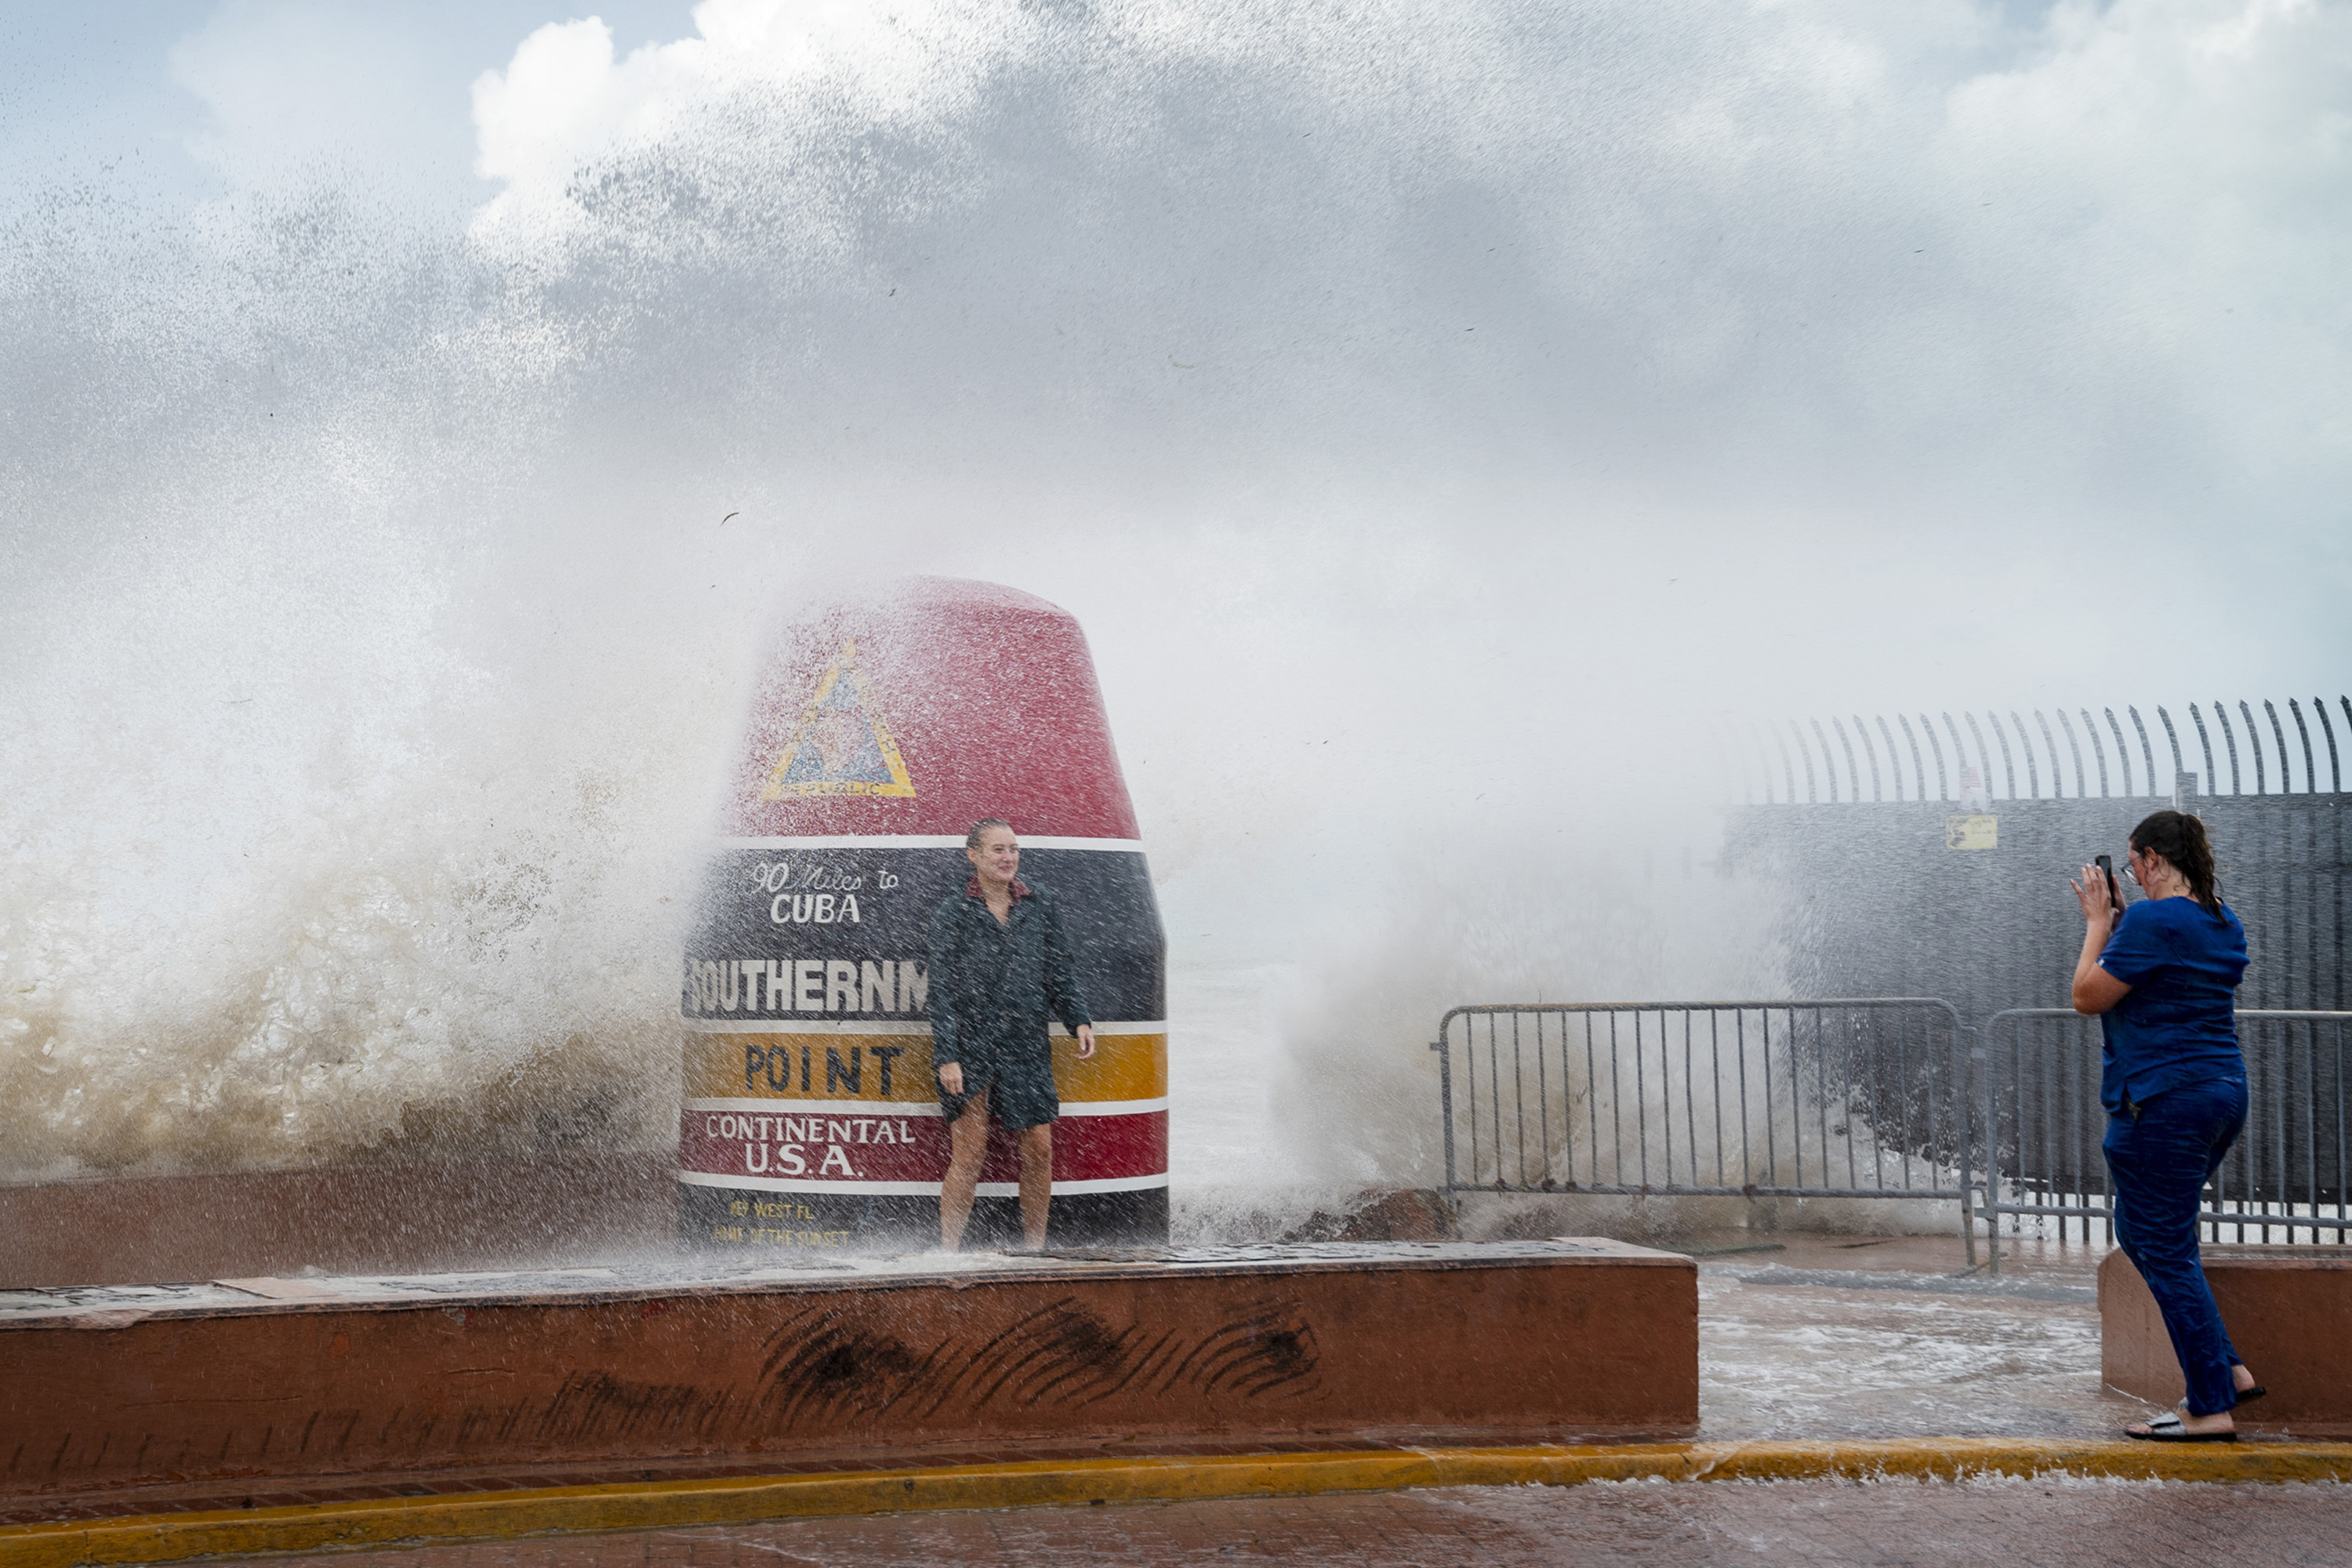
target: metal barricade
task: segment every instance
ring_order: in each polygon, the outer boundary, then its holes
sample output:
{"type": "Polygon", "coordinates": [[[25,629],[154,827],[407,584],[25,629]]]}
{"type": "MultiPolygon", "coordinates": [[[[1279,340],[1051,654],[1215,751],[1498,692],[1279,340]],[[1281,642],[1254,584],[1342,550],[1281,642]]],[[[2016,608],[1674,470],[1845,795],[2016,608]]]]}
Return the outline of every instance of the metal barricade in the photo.
{"type": "Polygon", "coordinates": [[[1974,1187],[1963,1026],[1950,1005],[1929,997],[1820,1000],[1612,1004],[1524,1004],[1456,1007],[1445,1015],[1432,1050],[1439,1053],[1447,1189],[1527,1193],[1958,1199],[1973,1252],[1967,1205],[1974,1187]]]}
{"type": "MultiPolygon", "coordinates": [[[[2215,1176],[2200,1215],[2205,1239],[2296,1243],[2341,1242],[2352,1226],[2347,1150],[2352,1149],[2352,1011],[2243,1010],[2235,1015],[2248,1070],[2249,1109],[2243,1130],[2215,1176]]],[[[2012,1009],[1994,1015],[1985,1025],[1980,1076],[1983,1191],[1973,1202],[1992,1232],[1996,1258],[2005,1215],[2014,1236],[2031,1221],[2039,1234],[2065,1238],[2071,1225],[2087,1240],[2095,1224],[2111,1240],[2114,1207],[2102,1144],[2107,1120],[2099,1100],[2101,1049],[2099,1020],[2063,1009],[2012,1009]]]]}

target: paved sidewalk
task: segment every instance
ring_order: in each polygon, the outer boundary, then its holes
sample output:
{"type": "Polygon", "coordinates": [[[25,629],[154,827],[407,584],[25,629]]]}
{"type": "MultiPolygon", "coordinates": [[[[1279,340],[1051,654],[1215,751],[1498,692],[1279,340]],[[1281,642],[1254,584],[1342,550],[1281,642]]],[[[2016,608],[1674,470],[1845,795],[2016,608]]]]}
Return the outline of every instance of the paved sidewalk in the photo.
{"type": "Polygon", "coordinates": [[[2352,1551],[2352,1487],[2198,1485],[2044,1479],[1928,1483],[1609,1483],[991,1512],[879,1516],[490,1543],[272,1560],[306,1568],[769,1568],[793,1563],[884,1568],[946,1563],[1051,1568],[1095,1563],[1146,1565],[1314,1561],[1384,1568],[1574,1563],[1919,1565],[1999,1563],[2001,1568],[2094,1564],[2342,1565],[2352,1551]]]}

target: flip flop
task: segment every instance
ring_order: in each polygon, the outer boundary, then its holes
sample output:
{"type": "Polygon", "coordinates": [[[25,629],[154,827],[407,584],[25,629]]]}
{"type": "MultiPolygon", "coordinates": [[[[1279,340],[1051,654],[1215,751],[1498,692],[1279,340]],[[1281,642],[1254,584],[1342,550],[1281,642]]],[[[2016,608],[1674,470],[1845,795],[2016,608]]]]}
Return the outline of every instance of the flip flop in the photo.
{"type": "Polygon", "coordinates": [[[2183,1423],[2178,1415],[2168,1415],[2150,1419],[2146,1431],[2134,1431],[2127,1427],[2125,1436],[2129,1439],[2175,1443],[2233,1443],[2238,1439],[2235,1430],[2191,1433],[2186,1430],[2183,1423]]]}

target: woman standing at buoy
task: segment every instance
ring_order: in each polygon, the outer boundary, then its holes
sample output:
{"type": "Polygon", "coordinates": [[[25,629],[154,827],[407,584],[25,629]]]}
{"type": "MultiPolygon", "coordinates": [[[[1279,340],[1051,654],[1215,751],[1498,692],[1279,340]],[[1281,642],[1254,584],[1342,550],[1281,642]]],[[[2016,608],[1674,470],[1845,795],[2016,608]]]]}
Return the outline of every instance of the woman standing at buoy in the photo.
{"type": "Polygon", "coordinates": [[[1025,1249],[1038,1251],[1045,1246],[1052,1183],[1052,1125],[1061,1109],[1052,1073],[1048,1022],[1057,1017],[1076,1038],[1080,1059],[1094,1056],[1094,1033],[1059,909],[1046,889],[1019,879],[1019,843],[1008,824],[992,817],[972,826],[965,847],[974,874],[963,890],[944,900],[931,919],[929,958],[929,1010],[942,1112],[950,1124],[951,1154],[940,1197],[941,1247],[956,1250],[969,1219],[985,1153],[991,1114],[1014,1133],[1019,1149],[1019,1202],[1025,1249]]]}
{"type": "Polygon", "coordinates": [[[2124,910],[2111,876],[2089,866],[2074,886],[2087,926],[2071,991],[2076,1012],[2104,1016],[2102,1100],[2111,1118],[2103,1146],[2113,1179],[2115,1237],[2140,1273],[2158,1306],[2185,1376],[2187,1394],[2179,1413],[2126,1428],[2134,1439],[2182,1442],[2234,1442],[2233,1405],[2263,1394],[2228,1339],[2200,1260],[2198,1215],[2203,1190],[2239,1134],[2247,1110],[2246,1073],[2234,1024],[2234,994],[2249,961],[2243,927],[2221,899],[2213,853],[2201,820],[2177,811],[2160,811],[2145,819],[2130,835],[2129,871],[2147,897],[2124,910]]]}

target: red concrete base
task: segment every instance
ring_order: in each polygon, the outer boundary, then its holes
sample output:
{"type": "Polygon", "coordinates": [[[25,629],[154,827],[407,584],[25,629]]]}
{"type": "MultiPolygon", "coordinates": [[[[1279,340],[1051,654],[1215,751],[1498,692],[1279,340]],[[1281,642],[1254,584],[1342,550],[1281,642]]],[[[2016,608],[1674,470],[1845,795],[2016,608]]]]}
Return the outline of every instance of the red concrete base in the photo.
{"type": "MultiPolygon", "coordinates": [[[[2352,1436],[2352,1249],[2300,1247],[2206,1247],[2203,1264],[2232,1343],[2270,1393],[2237,1412],[2240,1428],[2319,1436],[2352,1436]]],[[[2182,1397],[2186,1384],[2155,1302],[2131,1260],[2117,1250],[2103,1260],[2099,1277],[2103,1377],[2109,1386],[2168,1406],[2182,1397]]]]}
{"type": "Polygon", "coordinates": [[[0,1189],[0,1289],[156,1283],[296,1273],[307,1268],[342,1273],[522,1268],[557,1258],[574,1264],[632,1257],[668,1247],[677,1225],[674,1157],[668,1154],[568,1154],[372,1167],[100,1179],[0,1189]]]}
{"type": "Polygon", "coordinates": [[[22,1499],[106,1489],[442,1469],[1108,1439],[1464,1432],[1518,1442],[1571,1433],[1686,1432],[1697,1423],[1696,1271],[1691,1259],[1598,1238],[1527,1243],[1347,1245],[1183,1250],[1135,1258],[871,1259],[723,1281],[597,1276],[241,1282],[245,1295],[218,1286],[0,1300],[0,1494],[22,1499]]]}

